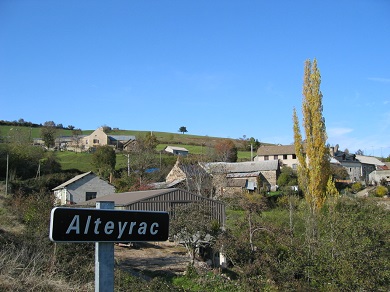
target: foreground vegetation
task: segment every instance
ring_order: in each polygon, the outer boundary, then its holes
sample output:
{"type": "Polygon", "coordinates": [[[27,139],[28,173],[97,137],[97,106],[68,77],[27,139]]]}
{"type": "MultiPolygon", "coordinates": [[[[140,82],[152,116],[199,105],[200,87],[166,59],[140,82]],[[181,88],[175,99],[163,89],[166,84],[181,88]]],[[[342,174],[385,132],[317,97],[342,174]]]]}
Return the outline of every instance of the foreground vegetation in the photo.
{"type": "MultiPolygon", "coordinates": [[[[202,231],[204,235],[211,234],[210,246],[214,252],[222,250],[229,264],[221,269],[202,264],[202,258],[195,258],[193,252],[186,274],[173,276],[151,272],[148,280],[143,280],[116,266],[115,275],[115,290],[164,291],[388,291],[390,287],[390,214],[384,203],[389,203],[386,198],[358,198],[344,191],[345,196],[340,196],[335,188],[326,188],[327,195],[315,211],[302,194],[293,192],[291,186],[298,184],[298,177],[291,169],[283,168],[278,180],[280,191],[269,195],[265,190],[261,193],[239,193],[232,197],[224,198],[227,209],[227,220],[225,228],[221,229],[201,213],[182,213],[182,219],[171,223],[172,230],[191,230],[185,226],[190,224],[193,232],[202,231]]],[[[7,196],[3,184],[0,196],[0,291],[94,291],[94,244],[56,244],[49,241],[48,236],[50,212],[53,206],[52,189],[82,171],[89,171],[92,167],[105,178],[113,176],[118,191],[141,190],[150,181],[162,181],[177,157],[161,153],[162,144],[158,145],[153,134],[139,140],[139,149],[129,156],[119,153],[115,154],[111,147],[99,147],[94,154],[44,151],[41,147],[32,147],[25,136],[16,136],[6,144],[0,144],[0,177],[9,179],[7,196]],[[148,173],[151,168],[160,168],[157,172],[148,173]]],[[[194,163],[205,158],[209,154],[205,145],[196,146],[187,141],[185,145],[193,146],[194,157],[188,157],[188,163],[194,163]]],[[[352,185],[351,190],[356,193],[362,186],[352,185]]],[[[375,194],[380,197],[389,191],[384,185],[383,194],[375,194]]]]}
{"type": "MultiPolygon", "coordinates": [[[[115,291],[137,290],[142,291],[281,291],[388,291],[390,285],[390,212],[369,198],[363,199],[343,197],[327,202],[316,220],[318,235],[314,240],[307,232],[308,208],[304,200],[295,196],[283,196],[274,202],[260,195],[245,195],[249,200],[244,205],[242,200],[235,198],[226,201],[228,208],[227,228],[225,232],[219,234],[214,246],[217,250],[223,246],[230,263],[227,268],[220,270],[205,266],[189,265],[186,275],[170,276],[153,274],[150,281],[142,280],[116,267],[115,278],[115,291]],[[250,241],[249,235],[252,227],[256,231],[250,241]]],[[[48,240],[49,213],[52,207],[52,198],[46,190],[41,193],[2,195],[0,209],[0,290],[5,291],[94,291],[94,244],[54,244],[48,240]]],[[[50,184],[50,180],[45,177],[45,182],[50,184]]]]}

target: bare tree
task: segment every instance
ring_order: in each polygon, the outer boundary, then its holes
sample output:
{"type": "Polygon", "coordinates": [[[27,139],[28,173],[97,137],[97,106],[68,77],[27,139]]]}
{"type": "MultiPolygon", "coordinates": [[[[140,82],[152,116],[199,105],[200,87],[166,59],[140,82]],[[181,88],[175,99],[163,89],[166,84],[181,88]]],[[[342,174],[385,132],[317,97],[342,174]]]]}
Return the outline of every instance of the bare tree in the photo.
{"type": "Polygon", "coordinates": [[[191,259],[191,264],[194,264],[197,249],[201,247],[213,247],[216,241],[217,236],[220,231],[220,227],[217,220],[213,219],[210,207],[202,202],[194,203],[184,204],[174,210],[174,218],[172,218],[170,225],[170,235],[175,238],[175,240],[185,246],[191,259]]]}
{"type": "Polygon", "coordinates": [[[72,132],[72,137],[73,143],[75,147],[77,153],[77,149],[80,149],[80,145],[82,136],[82,132],[81,129],[73,129],[72,132]]]}

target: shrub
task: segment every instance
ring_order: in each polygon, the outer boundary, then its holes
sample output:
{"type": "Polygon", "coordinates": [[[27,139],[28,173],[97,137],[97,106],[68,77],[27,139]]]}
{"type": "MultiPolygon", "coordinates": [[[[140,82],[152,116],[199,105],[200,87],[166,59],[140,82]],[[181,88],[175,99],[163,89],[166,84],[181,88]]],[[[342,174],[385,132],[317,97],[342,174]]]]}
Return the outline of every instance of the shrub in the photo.
{"type": "Polygon", "coordinates": [[[375,191],[375,195],[378,197],[383,197],[388,194],[388,190],[387,187],[381,185],[377,187],[375,191]]]}
{"type": "Polygon", "coordinates": [[[362,190],[363,188],[363,186],[361,182],[356,182],[352,184],[351,189],[352,187],[352,192],[355,193],[356,193],[362,190]]]}

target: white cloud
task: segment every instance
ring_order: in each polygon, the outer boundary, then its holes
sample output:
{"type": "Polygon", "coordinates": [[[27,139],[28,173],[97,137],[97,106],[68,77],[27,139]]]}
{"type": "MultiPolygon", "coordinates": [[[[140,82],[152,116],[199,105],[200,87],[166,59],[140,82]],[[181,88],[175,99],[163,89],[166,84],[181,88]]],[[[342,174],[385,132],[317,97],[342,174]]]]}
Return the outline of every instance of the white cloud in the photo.
{"type": "Polygon", "coordinates": [[[327,133],[329,137],[339,137],[347,134],[352,132],[354,130],[350,128],[336,127],[335,128],[331,128],[327,129],[327,133]]]}

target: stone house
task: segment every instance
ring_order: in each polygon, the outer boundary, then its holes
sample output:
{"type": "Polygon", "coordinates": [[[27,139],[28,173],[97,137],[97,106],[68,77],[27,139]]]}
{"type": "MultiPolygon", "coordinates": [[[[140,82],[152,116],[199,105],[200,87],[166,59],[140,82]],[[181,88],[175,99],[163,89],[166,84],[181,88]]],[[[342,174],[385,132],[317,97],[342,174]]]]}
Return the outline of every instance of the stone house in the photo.
{"type": "Polygon", "coordinates": [[[356,155],[356,159],[361,163],[361,177],[362,177],[364,181],[368,182],[369,180],[369,174],[374,171],[379,170],[384,170],[388,167],[385,164],[375,157],[372,156],[356,155]]]}
{"type": "Polygon", "coordinates": [[[182,164],[180,158],[178,158],[175,164],[166,177],[165,182],[161,182],[152,184],[152,188],[178,188],[185,189],[193,193],[209,197],[212,197],[213,192],[213,188],[211,184],[211,177],[200,164],[182,164]]]}
{"type": "Polygon", "coordinates": [[[239,162],[233,163],[221,162],[203,163],[184,165],[178,159],[166,178],[165,182],[160,182],[151,185],[154,189],[163,188],[181,188],[186,189],[194,193],[209,197],[216,197],[224,195],[230,195],[234,193],[240,193],[244,191],[252,192],[263,186],[268,189],[276,185],[277,180],[280,170],[278,161],[246,162],[239,162]]]}
{"type": "Polygon", "coordinates": [[[386,169],[386,165],[375,157],[360,155],[353,154],[339,150],[339,146],[337,145],[334,147],[330,147],[330,155],[340,163],[347,171],[351,182],[355,182],[360,181],[367,183],[369,182],[369,174],[376,170],[381,170],[386,169]]]}
{"type": "Polygon", "coordinates": [[[295,145],[265,145],[258,148],[254,161],[271,161],[275,160],[280,162],[283,167],[285,165],[290,167],[295,170],[297,169],[298,161],[297,157],[295,153],[295,145]]]}
{"type": "Polygon", "coordinates": [[[230,163],[226,162],[215,162],[202,164],[203,168],[212,176],[212,182],[216,196],[230,195],[244,191],[252,192],[263,187],[269,190],[276,186],[278,177],[280,172],[279,160],[270,160],[268,161],[254,161],[230,163]]]}
{"type": "Polygon", "coordinates": [[[115,187],[106,181],[91,172],[89,172],[78,175],[71,179],[52,189],[54,193],[58,205],[75,204],[92,199],[101,197],[115,192],[115,187]]]}
{"type": "Polygon", "coordinates": [[[356,159],[356,155],[355,154],[351,154],[336,150],[335,152],[331,147],[331,156],[340,163],[340,165],[346,169],[349,176],[350,183],[351,182],[356,182],[361,180],[361,172],[362,166],[359,160],[356,159]]]}
{"type": "Polygon", "coordinates": [[[119,150],[123,150],[124,146],[129,145],[131,141],[135,141],[137,137],[126,135],[110,135],[104,132],[102,127],[100,127],[90,134],[90,135],[82,137],[80,141],[81,147],[86,150],[99,146],[103,146],[108,145],[114,148],[119,150]]]}

